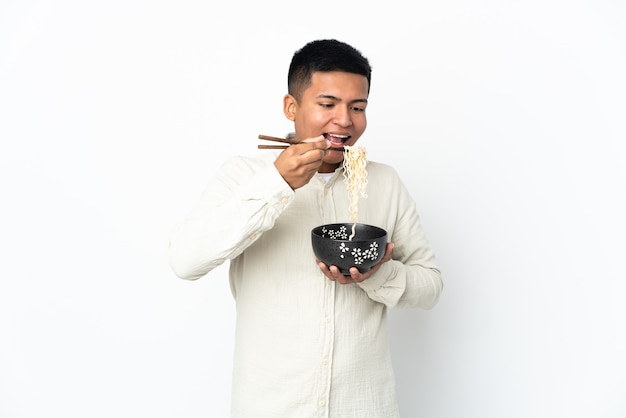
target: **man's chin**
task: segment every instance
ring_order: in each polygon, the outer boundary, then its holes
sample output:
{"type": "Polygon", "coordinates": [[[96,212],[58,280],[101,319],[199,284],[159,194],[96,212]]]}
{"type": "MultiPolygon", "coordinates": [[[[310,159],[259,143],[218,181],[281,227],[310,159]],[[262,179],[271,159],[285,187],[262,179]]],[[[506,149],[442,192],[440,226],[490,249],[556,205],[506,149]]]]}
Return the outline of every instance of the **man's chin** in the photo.
{"type": "Polygon", "coordinates": [[[340,151],[329,151],[323,159],[323,162],[327,164],[338,164],[342,162],[343,160],[343,153],[340,151]]]}

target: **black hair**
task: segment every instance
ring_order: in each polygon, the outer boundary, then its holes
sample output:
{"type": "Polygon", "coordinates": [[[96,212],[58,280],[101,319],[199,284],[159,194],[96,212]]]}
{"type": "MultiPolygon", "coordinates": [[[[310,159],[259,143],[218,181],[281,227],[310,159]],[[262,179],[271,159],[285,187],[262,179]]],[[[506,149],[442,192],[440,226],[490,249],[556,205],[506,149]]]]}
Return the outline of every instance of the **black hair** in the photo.
{"type": "Polygon", "coordinates": [[[311,77],[314,72],[325,72],[338,71],[351,73],[361,75],[367,78],[368,84],[368,94],[371,82],[371,74],[372,68],[367,58],[359,51],[352,46],[334,39],[323,39],[309,42],[303,47],[295,52],[292,58],[288,73],[288,93],[295,97],[298,102],[301,98],[302,93],[311,83],[311,77]]]}

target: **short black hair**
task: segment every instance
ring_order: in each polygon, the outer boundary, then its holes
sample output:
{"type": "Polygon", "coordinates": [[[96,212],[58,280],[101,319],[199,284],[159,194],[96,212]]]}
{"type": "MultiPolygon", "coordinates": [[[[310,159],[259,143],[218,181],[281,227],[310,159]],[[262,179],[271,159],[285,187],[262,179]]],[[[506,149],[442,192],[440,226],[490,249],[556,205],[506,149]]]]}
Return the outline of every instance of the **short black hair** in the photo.
{"type": "Polygon", "coordinates": [[[368,84],[368,94],[371,82],[371,73],[372,69],[368,60],[360,51],[348,44],[334,39],[322,39],[309,42],[303,47],[295,52],[292,58],[288,73],[288,93],[292,95],[299,103],[303,91],[311,84],[311,80],[313,72],[325,72],[338,71],[351,73],[361,75],[367,78],[368,84]]]}

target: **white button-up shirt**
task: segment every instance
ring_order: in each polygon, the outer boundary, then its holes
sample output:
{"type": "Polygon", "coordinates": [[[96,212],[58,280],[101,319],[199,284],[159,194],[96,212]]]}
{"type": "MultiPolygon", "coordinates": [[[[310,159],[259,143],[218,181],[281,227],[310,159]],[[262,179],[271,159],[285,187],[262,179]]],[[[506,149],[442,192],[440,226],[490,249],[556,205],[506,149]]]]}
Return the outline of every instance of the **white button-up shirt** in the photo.
{"type": "Polygon", "coordinates": [[[387,334],[386,313],[388,307],[417,307],[428,309],[436,304],[443,285],[432,251],[422,229],[414,201],[393,169],[385,164],[368,162],[367,198],[359,198],[358,222],[377,226],[387,230],[389,240],[395,244],[392,260],[386,263],[369,279],[359,284],[342,285],[327,279],[319,270],[311,246],[311,229],[322,224],[351,221],[350,203],[341,167],[326,182],[318,174],[304,187],[293,191],[275,169],[273,152],[258,158],[236,157],[226,162],[208,186],[190,215],[175,229],[170,244],[170,264],[179,278],[198,279],[230,259],[230,282],[237,312],[232,395],[232,418],[296,418],[327,417],[390,418],[398,416],[394,378],[387,334]]]}

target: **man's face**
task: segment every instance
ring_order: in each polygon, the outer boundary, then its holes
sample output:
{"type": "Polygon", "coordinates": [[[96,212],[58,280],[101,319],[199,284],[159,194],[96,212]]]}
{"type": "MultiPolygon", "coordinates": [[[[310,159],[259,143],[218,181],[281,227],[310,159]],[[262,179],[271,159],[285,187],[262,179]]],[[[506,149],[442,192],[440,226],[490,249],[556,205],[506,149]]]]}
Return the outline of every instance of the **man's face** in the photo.
{"type": "MultiPolygon", "coordinates": [[[[303,93],[299,104],[289,94],[285,99],[285,113],[289,119],[294,121],[296,137],[297,141],[325,134],[332,143],[332,147],[340,147],[344,145],[354,145],[366,129],[367,122],[365,113],[368,94],[368,83],[367,78],[361,75],[343,72],[315,72],[312,76],[312,83],[303,93]]],[[[328,151],[319,172],[332,172],[343,161],[343,153],[339,151],[328,151]]]]}

